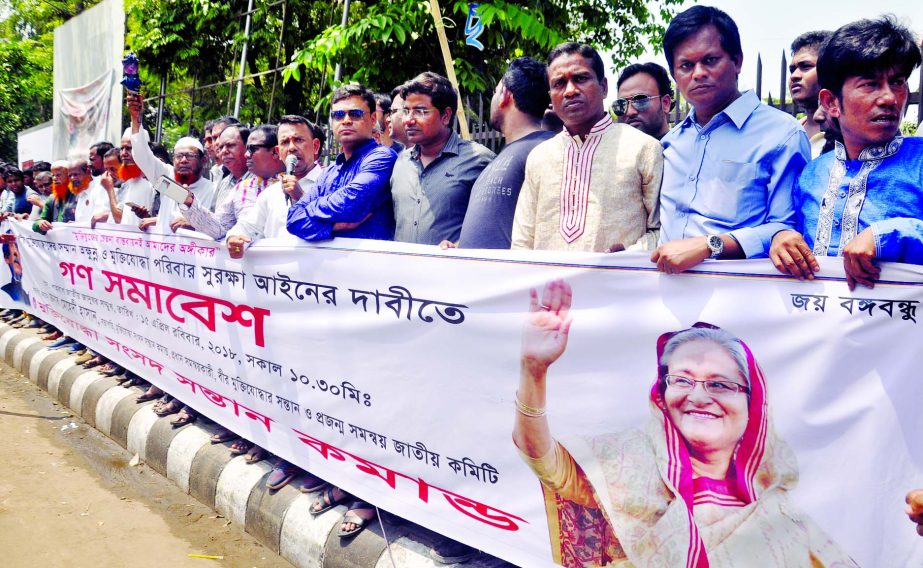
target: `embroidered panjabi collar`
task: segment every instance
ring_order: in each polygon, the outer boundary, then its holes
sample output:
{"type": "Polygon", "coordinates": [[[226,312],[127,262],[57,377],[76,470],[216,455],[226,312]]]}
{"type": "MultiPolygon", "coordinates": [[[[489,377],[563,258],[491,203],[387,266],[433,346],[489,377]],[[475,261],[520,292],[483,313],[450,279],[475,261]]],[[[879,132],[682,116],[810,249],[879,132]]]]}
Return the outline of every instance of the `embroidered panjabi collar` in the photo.
{"type": "Polygon", "coordinates": [[[563,130],[565,138],[569,143],[573,143],[579,146],[583,144],[588,140],[592,138],[596,138],[601,136],[615,124],[608,113],[604,113],[604,116],[596,123],[593,126],[589,132],[585,137],[571,135],[565,126],[563,130]]]}
{"type": "MultiPolygon", "coordinates": [[[[895,137],[885,144],[868,146],[861,151],[857,159],[863,162],[875,160],[881,160],[895,155],[899,150],[902,144],[903,138],[899,132],[895,137]]],[[[845,146],[841,141],[835,141],[835,156],[838,161],[847,161],[847,156],[845,146]]]]}

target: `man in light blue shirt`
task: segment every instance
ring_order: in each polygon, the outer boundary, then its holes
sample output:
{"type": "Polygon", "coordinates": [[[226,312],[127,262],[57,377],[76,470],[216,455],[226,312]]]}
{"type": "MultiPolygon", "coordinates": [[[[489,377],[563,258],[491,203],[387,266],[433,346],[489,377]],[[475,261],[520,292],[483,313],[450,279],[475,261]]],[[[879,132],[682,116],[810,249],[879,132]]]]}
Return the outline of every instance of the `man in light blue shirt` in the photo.
{"type": "Polygon", "coordinates": [[[664,150],[664,172],[660,207],[661,225],[660,244],[650,258],[662,272],[680,273],[709,258],[743,258],[766,257],[774,234],[793,226],[794,220],[791,192],[794,183],[810,156],[810,146],[804,130],[795,118],[761,103],[752,91],[740,93],[736,84],[743,58],[737,26],[727,14],[713,7],[695,6],[674,17],[667,29],[664,40],[664,50],[678,89],[694,110],[662,139],[664,150]]]}

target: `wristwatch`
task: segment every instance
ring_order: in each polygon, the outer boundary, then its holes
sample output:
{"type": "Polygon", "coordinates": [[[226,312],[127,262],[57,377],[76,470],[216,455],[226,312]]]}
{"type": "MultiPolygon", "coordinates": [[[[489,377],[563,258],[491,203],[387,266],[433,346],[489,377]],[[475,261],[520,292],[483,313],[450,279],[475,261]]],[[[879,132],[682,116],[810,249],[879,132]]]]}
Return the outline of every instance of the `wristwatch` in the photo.
{"type": "Polygon", "coordinates": [[[724,243],[722,238],[718,235],[710,235],[707,239],[707,246],[710,251],[710,258],[715,259],[719,258],[722,253],[724,249],[724,243]]]}

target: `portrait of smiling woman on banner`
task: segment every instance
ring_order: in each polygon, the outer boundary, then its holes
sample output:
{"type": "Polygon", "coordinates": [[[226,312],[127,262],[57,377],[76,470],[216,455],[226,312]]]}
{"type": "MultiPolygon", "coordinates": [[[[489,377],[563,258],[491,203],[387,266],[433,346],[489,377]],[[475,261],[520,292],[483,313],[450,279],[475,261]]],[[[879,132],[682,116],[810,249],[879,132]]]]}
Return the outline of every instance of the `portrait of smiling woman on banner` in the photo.
{"type": "Polygon", "coordinates": [[[571,322],[572,291],[570,285],[560,279],[546,285],[541,297],[533,290],[522,339],[521,371],[513,439],[522,457],[542,483],[554,562],[571,567],[616,565],[623,566],[708,567],[748,565],[766,567],[825,566],[856,566],[855,562],[788,498],[798,480],[796,455],[775,433],[770,421],[764,376],[747,345],[727,331],[703,322],[657,339],[657,374],[649,393],[651,417],[646,427],[599,435],[554,439],[546,415],[546,380],[548,367],[565,353],[571,322]]]}

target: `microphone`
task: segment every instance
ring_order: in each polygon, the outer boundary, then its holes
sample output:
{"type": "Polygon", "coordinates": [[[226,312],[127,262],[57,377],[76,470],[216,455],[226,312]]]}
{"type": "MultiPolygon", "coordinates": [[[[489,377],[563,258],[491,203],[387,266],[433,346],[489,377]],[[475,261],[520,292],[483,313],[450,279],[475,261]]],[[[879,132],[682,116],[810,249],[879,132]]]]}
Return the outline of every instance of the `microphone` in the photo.
{"type": "Polygon", "coordinates": [[[285,175],[291,175],[294,169],[298,162],[298,158],[295,154],[291,154],[286,157],[285,162],[285,175]]]}

